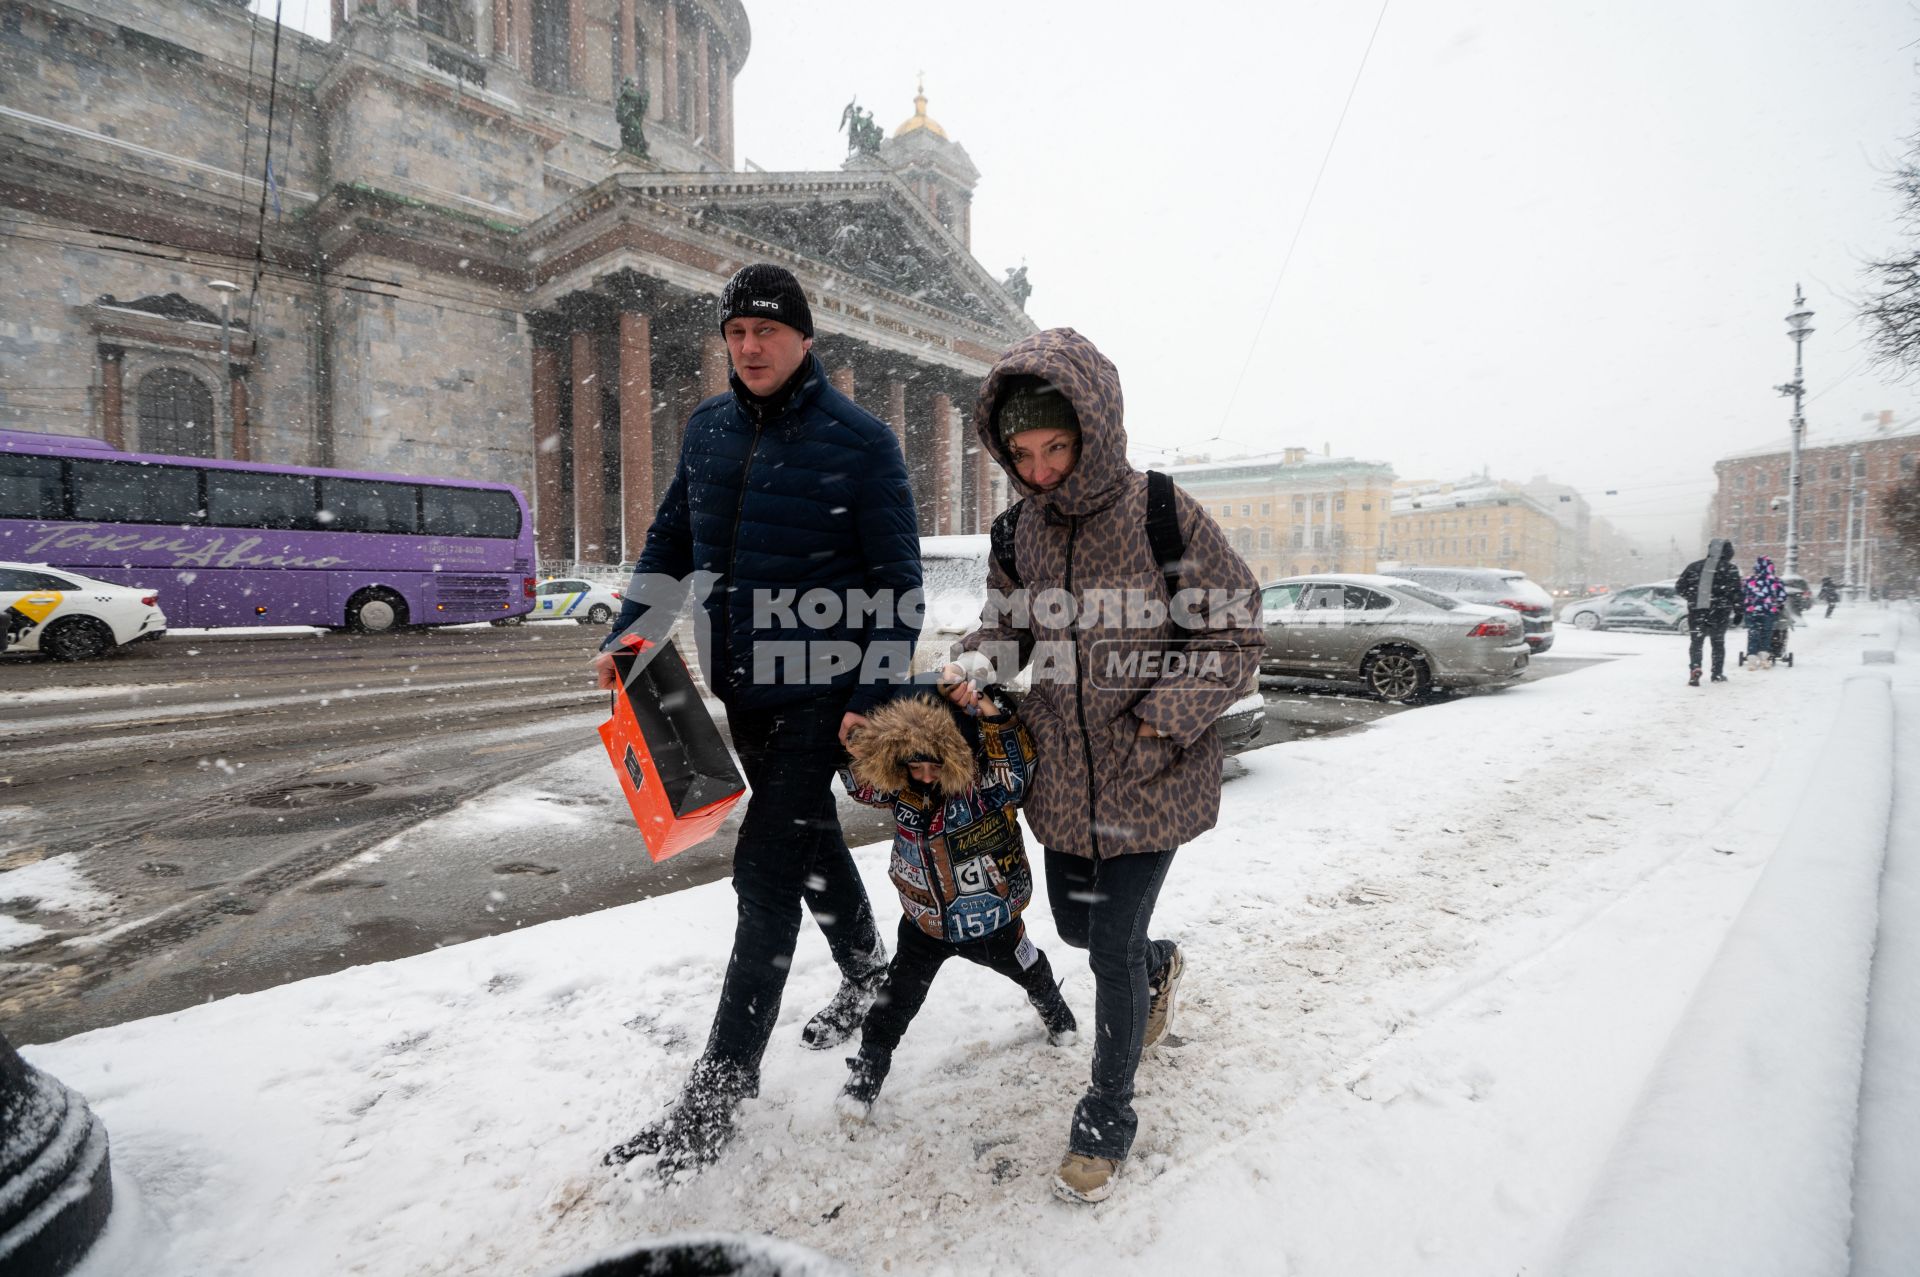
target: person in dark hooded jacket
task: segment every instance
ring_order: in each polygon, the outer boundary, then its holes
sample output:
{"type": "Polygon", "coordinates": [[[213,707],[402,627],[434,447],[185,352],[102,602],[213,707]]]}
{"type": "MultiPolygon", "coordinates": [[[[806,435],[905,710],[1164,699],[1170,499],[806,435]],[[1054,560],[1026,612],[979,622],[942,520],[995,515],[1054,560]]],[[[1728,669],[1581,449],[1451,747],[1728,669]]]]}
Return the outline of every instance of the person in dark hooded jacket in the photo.
{"type": "Polygon", "coordinates": [[[980,389],[974,417],[975,432],[1021,496],[1013,532],[1013,572],[993,557],[982,625],[962,640],[949,672],[963,705],[992,670],[1002,682],[1031,661],[1031,689],[1020,707],[1044,761],[1024,810],[1029,827],[1043,844],[1048,899],[1061,940],[1087,950],[1095,982],[1095,1027],[1090,1085],[1076,1107],[1053,1188],[1064,1199],[1089,1203],[1106,1198],[1135,1138],[1134,1081],[1143,1050],[1162,1040],[1171,1026],[1186,957],[1172,940],[1148,938],[1154,907],[1178,847],[1214,826],[1219,813],[1222,747],[1212,725],[1253,680],[1263,647],[1256,579],[1212,518],[1191,496],[1175,489],[1175,512],[1185,552],[1176,566],[1157,563],[1148,530],[1149,478],[1128,464],[1119,373],[1092,344],[1072,329],[1053,329],[1029,337],[1007,351],[980,389]],[[1015,576],[1034,606],[1002,609],[995,598],[1017,590],[1015,576]],[[1167,567],[1176,570],[1180,594],[1168,599],[1167,567]]]}
{"type": "MultiPolygon", "coordinates": [[[[832,783],[846,738],[909,671],[921,580],[916,515],[902,452],[893,430],[834,389],[811,349],[813,328],[808,302],[794,276],[776,265],[742,267],[723,290],[718,321],[732,364],[729,393],[701,401],[687,423],[678,462],[606,648],[630,630],[666,633],[686,590],[668,585],[650,608],[640,600],[651,582],[683,582],[704,572],[717,588],[703,601],[714,638],[704,659],[751,789],[733,852],[732,881],[738,900],[735,937],[709,1039],[680,1095],[664,1113],[605,1155],[610,1165],[653,1153],[663,1177],[710,1164],[732,1137],[737,1103],[758,1093],[761,1060],[775,1025],[805,906],[812,912],[843,975],[839,991],[802,1029],[802,1043],[817,1050],[839,1045],[856,1029],[886,974],[887,953],[839,822],[832,783]],[[846,668],[780,660],[795,650],[853,653],[846,668]],[[817,624],[790,605],[796,594],[838,601],[817,624]],[[877,610],[855,605],[854,593],[888,602],[877,610]]],[[[614,686],[612,656],[604,652],[594,660],[599,686],[614,686]]]]}
{"type": "Polygon", "coordinates": [[[1744,585],[1735,562],[1732,542],[1716,538],[1709,543],[1707,556],[1688,565],[1677,578],[1675,589],[1688,608],[1690,686],[1699,686],[1703,641],[1711,639],[1713,682],[1725,682],[1725,632],[1741,615],[1744,585]]]}

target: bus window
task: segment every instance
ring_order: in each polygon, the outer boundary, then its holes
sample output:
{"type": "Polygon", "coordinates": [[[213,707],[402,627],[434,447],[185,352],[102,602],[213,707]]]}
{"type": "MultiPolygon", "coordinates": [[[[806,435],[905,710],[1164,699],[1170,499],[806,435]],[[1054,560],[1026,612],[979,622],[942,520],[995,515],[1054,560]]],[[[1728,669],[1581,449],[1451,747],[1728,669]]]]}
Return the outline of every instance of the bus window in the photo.
{"type": "Polygon", "coordinates": [[[520,532],[519,507],[510,494],[495,490],[460,489],[423,484],[424,530],[429,535],[466,537],[515,538],[520,532]]]}
{"type": "Polygon", "coordinates": [[[60,473],[61,463],[59,458],[0,453],[0,518],[55,520],[61,518],[62,494],[60,473]]]}
{"type": "Polygon", "coordinates": [[[388,482],[322,478],[320,493],[320,527],[330,531],[414,534],[419,531],[418,508],[418,490],[414,485],[388,482]]]}
{"type": "Polygon", "coordinates": [[[316,528],[314,480],[306,476],[244,471],[209,470],[207,485],[208,522],[220,526],[283,530],[316,528]]]}
{"type": "Polygon", "coordinates": [[[90,522],[175,525],[196,524],[201,521],[199,470],[139,463],[77,460],[69,462],[73,519],[90,522]]]}

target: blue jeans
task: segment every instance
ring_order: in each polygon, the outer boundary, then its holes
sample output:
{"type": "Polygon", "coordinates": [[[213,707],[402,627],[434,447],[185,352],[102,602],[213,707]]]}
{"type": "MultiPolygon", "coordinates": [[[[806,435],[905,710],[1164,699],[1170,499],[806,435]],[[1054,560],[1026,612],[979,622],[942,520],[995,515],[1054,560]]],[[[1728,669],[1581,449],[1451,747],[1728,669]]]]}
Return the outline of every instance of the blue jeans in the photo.
{"type": "Polygon", "coordinates": [[[1075,1109],[1068,1144],[1070,1153],[1124,1160],[1138,1131],[1132,1101],[1150,1000],[1150,977],[1164,968],[1175,948],[1172,941],[1148,939],[1147,933],[1155,903],[1175,853],[1174,849],[1095,860],[1046,849],[1044,854],[1048,899],[1061,940],[1070,946],[1087,950],[1095,984],[1095,1022],[1090,1087],[1075,1109]]]}
{"type": "Polygon", "coordinates": [[[1747,656],[1755,656],[1764,652],[1770,652],[1773,635],[1778,619],[1777,614],[1765,612],[1748,613],[1747,620],[1748,639],[1747,656]]]}
{"type": "Polygon", "coordinates": [[[840,828],[832,784],[841,753],[837,735],[848,693],[847,689],[774,709],[729,708],[729,727],[751,790],[734,850],[732,879],[737,898],[736,934],[711,1032],[696,1078],[745,1096],[757,1094],[760,1062],[776,1020],[801,924],[802,902],[812,911],[842,972],[864,976],[874,965],[881,946],[870,903],[840,828]]]}

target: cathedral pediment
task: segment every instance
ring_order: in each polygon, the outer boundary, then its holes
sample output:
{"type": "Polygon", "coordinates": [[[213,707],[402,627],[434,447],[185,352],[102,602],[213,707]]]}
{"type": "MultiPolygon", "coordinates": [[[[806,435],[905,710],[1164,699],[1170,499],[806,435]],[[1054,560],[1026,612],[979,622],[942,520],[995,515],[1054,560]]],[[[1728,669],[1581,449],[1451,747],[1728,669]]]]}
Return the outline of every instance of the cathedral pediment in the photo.
{"type": "Polygon", "coordinates": [[[580,269],[584,250],[630,238],[607,233],[623,223],[681,240],[699,255],[679,260],[708,262],[721,280],[746,261],[769,260],[788,264],[804,275],[830,276],[841,300],[854,308],[865,302],[917,311],[990,331],[1004,343],[1034,330],[1019,304],[889,172],[692,175],[617,174],[581,194],[528,231],[531,257],[580,269]]]}

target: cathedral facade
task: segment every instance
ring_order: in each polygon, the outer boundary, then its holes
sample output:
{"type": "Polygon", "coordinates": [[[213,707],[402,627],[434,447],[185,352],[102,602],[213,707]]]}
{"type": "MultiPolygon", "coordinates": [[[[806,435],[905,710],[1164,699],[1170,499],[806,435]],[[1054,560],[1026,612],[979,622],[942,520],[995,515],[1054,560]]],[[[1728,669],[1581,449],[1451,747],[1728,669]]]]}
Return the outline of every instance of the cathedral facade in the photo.
{"type": "Polygon", "coordinates": [[[817,352],[835,383],[896,428],[905,449],[925,534],[981,531],[1005,501],[1005,480],[975,445],[965,420],[976,388],[1001,350],[1029,332],[1022,281],[999,282],[970,255],[973,164],[916,100],[916,114],[889,136],[851,126],[852,155],[837,172],[736,172],[732,83],[749,54],[751,31],[740,0],[333,0],[333,40],[315,41],[251,15],[243,0],[0,0],[0,251],[10,295],[0,319],[0,426],[90,436],[133,450],[516,482],[530,494],[542,559],[606,564],[634,558],[677,454],[680,427],[698,399],[725,389],[728,359],[715,322],[718,290],[741,264],[770,260],[795,272],[812,298],[817,352]]]}

